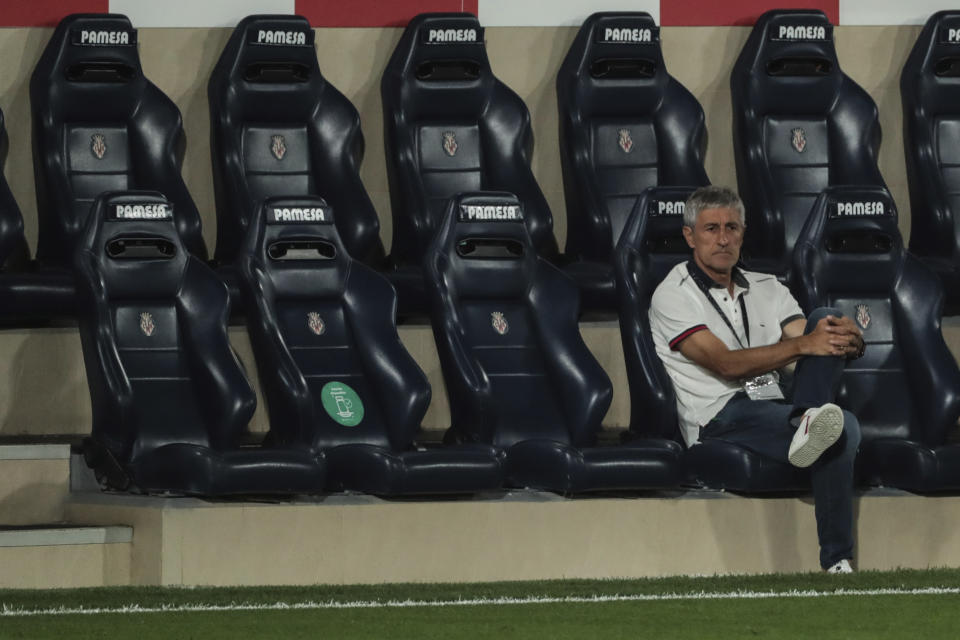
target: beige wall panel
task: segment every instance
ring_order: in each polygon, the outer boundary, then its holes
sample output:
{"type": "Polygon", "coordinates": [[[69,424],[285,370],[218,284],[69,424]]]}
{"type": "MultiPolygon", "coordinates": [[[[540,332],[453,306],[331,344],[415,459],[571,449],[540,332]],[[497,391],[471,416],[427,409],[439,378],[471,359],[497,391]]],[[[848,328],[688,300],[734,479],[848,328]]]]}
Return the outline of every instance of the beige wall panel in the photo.
{"type": "Polygon", "coordinates": [[[870,94],[877,104],[882,134],[879,161],[880,170],[898,208],[900,229],[905,241],[909,241],[910,225],[910,206],[904,154],[902,109],[899,82],[903,66],[921,30],[921,26],[905,26],[901,27],[839,27],[835,29],[835,40],[841,68],[870,94]]]}
{"type": "Polygon", "coordinates": [[[58,522],[64,520],[63,506],[69,492],[69,458],[57,459],[21,460],[0,459],[0,509],[0,525],[19,525],[58,522]]]}
{"type": "Polygon", "coordinates": [[[130,585],[130,545],[126,543],[108,544],[40,546],[32,547],[0,547],[0,589],[34,589],[71,588],[130,585]]]}
{"type": "Polygon", "coordinates": [[[38,435],[88,433],[90,428],[90,402],[77,329],[0,330],[0,436],[24,434],[38,435]]]}
{"type": "MultiPolygon", "coordinates": [[[[468,501],[339,502],[279,504],[209,503],[191,499],[119,498],[114,508],[109,497],[75,495],[70,506],[72,517],[99,524],[133,523],[135,530],[131,572],[134,584],[203,585],[504,581],[508,580],[635,577],[674,575],[819,571],[815,518],[810,498],[751,498],[706,492],[681,498],[601,498],[569,500],[558,498],[493,499],[468,501]],[[230,545],[223,545],[224,531],[229,531],[230,545]]],[[[960,566],[960,497],[868,496],[857,498],[857,565],[861,570],[960,566]]]]}
{"type": "Polygon", "coordinates": [[[737,187],[737,181],[734,163],[732,141],[732,111],[730,93],[730,75],[735,61],[750,32],[750,28],[740,27],[717,28],[703,27],[668,27],[661,30],[662,48],[667,71],[697,97],[704,111],[707,131],[707,146],[704,166],[712,183],[737,187]]]}

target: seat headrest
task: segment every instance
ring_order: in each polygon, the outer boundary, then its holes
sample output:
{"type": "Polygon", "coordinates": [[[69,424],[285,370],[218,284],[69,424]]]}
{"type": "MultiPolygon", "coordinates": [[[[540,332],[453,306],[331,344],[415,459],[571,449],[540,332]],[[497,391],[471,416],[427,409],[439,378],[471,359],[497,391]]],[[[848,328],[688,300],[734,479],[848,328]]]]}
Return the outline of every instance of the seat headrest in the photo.
{"type": "Polygon", "coordinates": [[[688,254],[690,250],[682,234],[685,202],[697,187],[652,187],[645,190],[637,200],[620,237],[619,246],[644,255],[659,254],[688,254]]]}
{"type": "Polygon", "coordinates": [[[525,293],[537,257],[524,221],[522,204],[515,195],[504,192],[471,192],[460,194],[451,200],[434,240],[431,255],[438,253],[444,256],[457,290],[462,295],[489,297],[511,297],[525,293]]]}
{"type": "Polygon", "coordinates": [[[144,191],[104,192],[95,201],[78,248],[93,255],[100,266],[104,281],[111,296],[155,297],[175,294],[180,286],[180,280],[189,257],[174,223],[173,206],[161,193],[144,191]]]}
{"type": "Polygon", "coordinates": [[[259,85],[299,85],[321,79],[314,44],[315,34],[306,18],[296,15],[252,15],[243,19],[237,26],[230,38],[218,62],[218,72],[227,72],[233,82],[246,81],[253,88],[259,85]]]}
{"type": "Polygon", "coordinates": [[[644,12],[593,13],[586,19],[566,56],[558,74],[558,91],[585,113],[636,116],[656,111],[663,101],[663,92],[671,79],[664,66],[659,37],[659,30],[650,15],[644,12]]]}
{"type": "Polygon", "coordinates": [[[856,287],[862,290],[885,289],[891,286],[905,254],[898,226],[898,214],[892,197],[884,187],[865,187],[833,186],[825,189],[818,198],[803,229],[798,237],[797,246],[800,251],[815,251],[818,255],[818,268],[833,288],[856,287]]]}
{"type": "Polygon", "coordinates": [[[465,13],[424,13],[413,18],[402,35],[385,69],[383,80],[385,94],[399,94],[403,86],[403,107],[416,116],[446,118],[480,114],[484,111],[495,81],[486,52],[483,29],[475,16],[465,13]]]}
{"type": "Polygon", "coordinates": [[[115,14],[73,14],[64,18],[58,25],[36,67],[72,83],[106,85],[127,84],[143,76],[137,45],[137,31],[125,15],[115,14]]]}
{"type": "Polygon", "coordinates": [[[341,262],[349,258],[334,223],[333,210],[323,198],[313,196],[267,198],[263,203],[260,214],[251,224],[254,228],[250,236],[252,243],[248,247],[254,255],[259,256],[266,262],[332,261],[341,262]]]}
{"type": "Polygon", "coordinates": [[[645,12],[601,12],[593,14],[586,19],[568,53],[568,60],[575,65],[576,72],[582,77],[604,82],[626,81],[628,85],[638,81],[649,81],[663,71],[663,59],[660,44],[659,29],[650,15],[645,12]]]}
{"type": "Polygon", "coordinates": [[[795,112],[811,109],[827,110],[833,102],[844,77],[839,67],[833,39],[833,27],[823,12],[816,10],[772,10],[763,14],[755,25],[735,64],[732,79],[742,81],[748,92],[756,94],[771,106],[787,108],[795,112]]]}
{"type": "Polygon", "coordinates": [[[915,67],[915,72],[936,76],[947,81],[951,78],[960,78],[960,11],[949,10],[935,13],[929,18],[919,36],[907,65],[915,67]],[[921,56],[919,60],[913,60],[916,53],[921,56]]]}
{"type": "Polygon", "coordinates": [[[333,210],[323,198],[312,196],[267,198],[263,203],[260,214],[251,221],[246,238],[245,252],[255,257],[269,273],[276,291],[284,295],[322,296],[341,292],[348,272],[353,261],[344,246],[334,223],[333,210]]]}
{"type": "Polygon", "coordinates": [[[408,74],[414,74],[422,81],[473,80],[472,74],[488,73],[490,67],[485,47],[484,30],[475,16],[467,13],[426,13],[415,16],[409,23],[395,50],[406,60],[403,71],[408,74]],[[466,66],[458,68],[449,64],[457,61],[473,63],[473,67],[466,66]],[[467,74],[462,77],[455,76],[457,72],[467,74]]]}

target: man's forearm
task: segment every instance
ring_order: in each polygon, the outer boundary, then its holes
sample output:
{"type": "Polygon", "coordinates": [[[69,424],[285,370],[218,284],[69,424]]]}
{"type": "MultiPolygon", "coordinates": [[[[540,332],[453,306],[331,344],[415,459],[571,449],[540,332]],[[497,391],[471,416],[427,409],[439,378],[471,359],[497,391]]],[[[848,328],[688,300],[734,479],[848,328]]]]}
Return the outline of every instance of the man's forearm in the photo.
{"type": "Polygon", "coordinates": [[[772,345],[734,350],[721,351],[712,356],[713,362],[707,366],[725,379],[732,380],[738,380],[763,374],[785,366],[799,359],[804,353],[801,345],[802,337],[785,339],[772,345]]]}

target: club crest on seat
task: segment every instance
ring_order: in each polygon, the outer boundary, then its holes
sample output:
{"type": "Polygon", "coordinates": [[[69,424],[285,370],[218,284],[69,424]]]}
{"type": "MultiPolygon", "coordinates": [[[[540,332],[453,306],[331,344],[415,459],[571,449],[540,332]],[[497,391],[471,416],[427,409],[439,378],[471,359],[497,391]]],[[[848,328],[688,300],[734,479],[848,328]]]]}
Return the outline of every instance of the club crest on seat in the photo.
{"type": "Polygon", "coordinates": [[[91,151],[97,159],[102,159],[107,151],[107,148],[104,135],[99,133],[91,135],[91,151]]]}
{"type": "Polygon", "coordinates": [[[151,313],[147,312],[142,312],[139,314],[140,328],[142,333],[148,337],[152,336],[156,327],[151,313]]]}
{"type": "Polygon", "coordinates": [[[325,323],[321,317],[317,312],[309,312],[307,315],[307,321],[308,327],[315,335],[320,336],[325,332],[325,323]]]}
{"type": "Polygon", "coordinates": [[[791,146],[799,153],[803,153],[807,144],[807,138],[804,129],[800,128],[795,128],[791,130],[791,146]]]}
{"type": "Polygon", "coordinates": [[[442,144],[443,148],[447,155],[453,157],[457,153],[458,145],[455,132],[447,131],[442,133],[443,139],[442,144]]]}
{"type": "Polygon", "coordinates": [[[866,330],[870,324],[871,318],[868,305],[864,304],[859,304],[855,306],[856,314],[855,318],[857,323],[862,330],[866,330]]]}
{"type": "Polygon", "coordinates": [[[494,330],[501,335],[505,335],[509,329],[508,323],[503,313],[498,311],[491,312],[491,323],[494,330]]]}
{"type": "Polygon", "coordinates": [[[629,153],[632,151],[634,144],[632,139],[630,130],[626,128],[623,128],[618,130],[618,143],[621,150],[625,153],[629,153]]]}
{"type": "Polygon", "coordinates": [[[283,135],[273,135],[271,138],[271,152],[277,160],[282,160],[286,154],[287,148],[285,144],[285,139],[283,135]]]}

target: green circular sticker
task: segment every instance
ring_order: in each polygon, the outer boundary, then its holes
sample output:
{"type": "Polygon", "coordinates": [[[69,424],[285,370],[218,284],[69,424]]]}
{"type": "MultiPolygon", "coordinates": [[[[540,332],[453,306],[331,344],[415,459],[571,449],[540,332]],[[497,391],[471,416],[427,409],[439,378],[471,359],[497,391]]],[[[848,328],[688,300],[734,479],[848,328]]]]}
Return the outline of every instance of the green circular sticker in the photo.
{"type": "Polygon", "coordinates": [[[321,391],[322,405],[332,419],[343,426],[356,426],[361,422],[364,416],[364,407],[356,392],[348,384],[332,381],[325,384],[321,391]]]}

